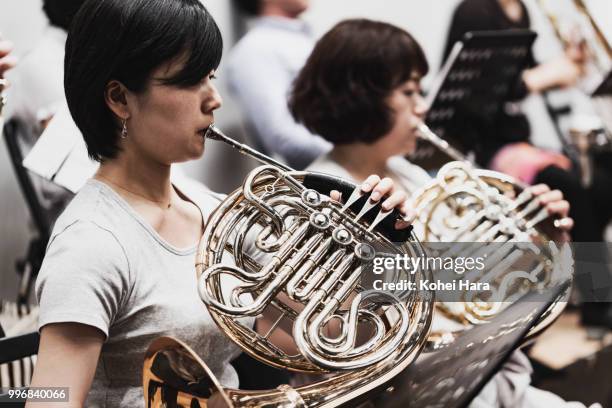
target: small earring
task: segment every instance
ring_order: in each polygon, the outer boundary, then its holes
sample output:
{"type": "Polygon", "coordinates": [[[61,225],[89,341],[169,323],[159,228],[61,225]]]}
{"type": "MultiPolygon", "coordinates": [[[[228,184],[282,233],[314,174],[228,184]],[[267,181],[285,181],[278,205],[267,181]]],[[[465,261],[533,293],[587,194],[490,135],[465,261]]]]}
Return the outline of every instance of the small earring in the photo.
{"type": "Polygon", "coordinates": [[[123,119],[122,124],[121,137],[122,139],[126,139],[128,135],[127,123],[127,119],[123,119]]]}

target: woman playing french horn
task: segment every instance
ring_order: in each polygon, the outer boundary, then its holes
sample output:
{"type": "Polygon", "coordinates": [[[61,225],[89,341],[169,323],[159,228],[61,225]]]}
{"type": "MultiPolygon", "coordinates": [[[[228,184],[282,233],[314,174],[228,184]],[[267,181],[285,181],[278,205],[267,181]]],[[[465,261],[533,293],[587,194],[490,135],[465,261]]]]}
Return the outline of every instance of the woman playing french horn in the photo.
{"type": "MultiPolygon", "coordinates": [[[[197,159],[204,154],[204,135],[222,101],[213,82],[222,53],[222,38],[215,22],[199,0],[88,0],[76,15],[67,39],[65,69],[65,90],[70,111],[85,140],[90,156],[100,162],[99,171],[81,190],[56,223],[36,285],[36,292],[40,305],[40,346],[32,387],[69,387],[70,406],[143,406],[141,370],[145,349],[152,340],[161,335],[173,335],[189,344],[207,363],[224,385],[237,386],[237,375],[229,363],[239,352],[216,327],[197,294],[194,269],[196,247],[211,212],[220,201],[219,196],[205,189],[171,182],[170,174],[174,163],[197,159]]],[[[368,176],[360,188],[365,192],[373,191],[373,199],[382,201],[382,207],[405,210],[405,193],[394,190],[394,184],[377,176],[368,176]]],[[[406,228],[409,223],[399,220],[395,228],[406,228]]]]}
{"type": "MultiPolygon", "coordinates": [[[[409,33],[388,24],[366,20],[348,20],[338,24],[321,39],[296,79],[289,105],[296,119],[334,145],[330,152],[318,158],[308,169],[340,175],[359,182],[372,173],[381,175],[389,182],[393,181],[400,188],[410,195],[432,179],[423,169],[408,162],[404,157],[415,152],[418,128],[428,111],[421,93],[420,79],[428,73],[428,65],[421,47],[409,33]]],[[[568,217],[568,204],[558,190],[551,191],[546,185],[538,185],[531,188],[548,211],[557,216],[559,228],[549,228],[550,238],[556,241],[568,240],[567,231],[571,230],[574,221],[568,217]]]]}
{"type": "MultiPolygon", "coordinates": [[[[421,47],[408,32],[389,24],[362,19],[343,21],[335,26],[320,39],[295,81],[290,100],[290,108],[296,120],[335,145],[330,152],[318,158],[308,169],[336,175],[360,183],[371,173],[382,175],[384,183],[394,184],[407,193],[411,194],[432,180],[423,169],[408,162],[404,156],[413,153],[416,147],[418,127],[423,122],[427,108],[421,95],[420,80],[428,71],[428,65],[421,47]]],[[[516,352],[506,366],[473,402],[479,406],[550,406],[563,403],[557,396],[528,386],[530,367],[526,357],[516,352]]],[[[550,218],[545,227],[551,239],[562,242],[567,240],[574,221],[568,217],[569,205],[558,190],[551,190],[545,185],[537,185],[530,188],[539,201],[557,221],[554,226],[550,218]]],[[[433,326],[453,323],[434,318],[433,326]]]]}

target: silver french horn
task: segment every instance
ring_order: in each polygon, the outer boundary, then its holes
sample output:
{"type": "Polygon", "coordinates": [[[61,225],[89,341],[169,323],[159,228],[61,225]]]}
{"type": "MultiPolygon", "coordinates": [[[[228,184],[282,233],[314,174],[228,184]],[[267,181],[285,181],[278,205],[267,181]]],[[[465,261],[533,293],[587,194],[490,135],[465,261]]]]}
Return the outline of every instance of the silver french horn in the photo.
{"type": "MultiPolygon", "coordinates": [[[[179,406],[278,407],[333,407],[361,397],[382,386],[411,363],[425,346],[433,311],[433,292],[419,290],[394,293],[368,290],[362,281],[363,268],[377,252],[423,256],[423,250],[414,234],[398,246],[376,228],[393,212],[377,209],[368,199],[359,212],[354,212],[351,206],[364,195],[356,187],[344,205],[332,200],[326,195],[306,185],[312,173],[298,172],[228,137],[211,125],[205,137],[221,141],[266,164],[251,171],[240,188],[227,196],[210,217],[199,246],[196,267],[199,294],[221,331],[251,356],[270,365],[294,371],[324,375],[326,379],[301,387],[282,386],[277,389],[262,391],[247,391],[223,388],[201,359],[186,345],[175,339],[161,338],[155,341],[146,353],[143,376],[145,401],[148,407],[179,406]],[[275,339],[289,332],[292,345],[281,344],[275,339]],[[263,323],[253,328],[252,318],[263,323]]],[[[431,274],[426,268],[405,277],[411,280],[427,279],[431,274]]]]}
{"type": "MultiPolygon", "coordinates": [[[[568,245],[560,246],[550,240],[540,228],[541,223],[550,217],[547,210],[541,206],[527,185],[507,175],[498,172],[476,168],[466,157],[422,123],[418,128],[418,136],[434,145],[454,160],[444,165],[432,182],[413,194],[410,200],[416,215],[414,223],[415,232],[423,243],[447,243],[436,246],[437,252],[429,250],[431,256],[474,257],[485,256],[484,270],[463,274],[445,271],[451,278],[490,283],[490,290],[480,293],[476,291],[465,291],[460,299],[449,301],[437,298],[436,311],[467,328],[473,325],[486,323],[508,305],[529,291],[536,291],[572,278],[573,263],[568,245]]],[[[528,334],[526,341],[540,333],[556,319],[567,304],[562,299],[553,305],[528,334]]],[[[453,339],[457,333],[434,330],[430,335],[430,346],[434,349],[453,339]]],[[[433,271],[434,276],[443,271],[433,271]]]]}

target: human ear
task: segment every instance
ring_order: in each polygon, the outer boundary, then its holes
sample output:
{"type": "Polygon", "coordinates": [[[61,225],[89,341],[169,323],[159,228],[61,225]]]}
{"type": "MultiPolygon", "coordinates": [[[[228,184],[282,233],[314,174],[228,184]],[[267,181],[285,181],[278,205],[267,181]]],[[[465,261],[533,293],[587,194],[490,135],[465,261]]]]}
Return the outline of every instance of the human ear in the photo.
{"type": "Polygon", "coordinates": [[[129,91],[122,83],[116,80],[111,80],[106,84],[104,94],[105,101],[110,110],[120,119],[125,120],[129,119],[130,115],[130,111],[128,103],[128,99],[127,95],[129,91]]]}

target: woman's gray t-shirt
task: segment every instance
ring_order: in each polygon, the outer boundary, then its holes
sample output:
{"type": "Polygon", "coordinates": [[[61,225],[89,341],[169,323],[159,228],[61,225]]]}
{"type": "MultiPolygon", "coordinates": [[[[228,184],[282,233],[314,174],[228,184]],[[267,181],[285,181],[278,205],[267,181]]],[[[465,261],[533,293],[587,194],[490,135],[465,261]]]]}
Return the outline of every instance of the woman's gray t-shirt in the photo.
{"type": "MultiPolygon", "coordinates": [[[[106,335],[93,383],[85,406],[143,406],[142,369],[144,354],[151,341],[160,336],[172,336],[184,341],[200,355],[224,385],[234,387],[238,385],[237,375],[229,362],[239,354],[239,350],[218,329],[197,293],[195,266],[196,246],[185,249],[176,248],[164,241],[148,223],[130,207],[128,203],[104,183],[91,179],[79,192],[56,222],[36,284],[36,293],[40,306],[39,329],[48,323],[75,322],[97,327],[106,335]]],[[[221,197],[192,182],[183,183],[176,187],[200,208],[205,220],[220,202],[221,197]]]]}

